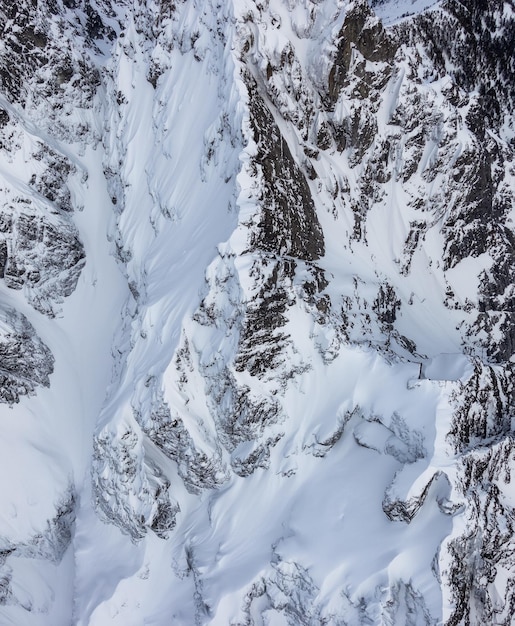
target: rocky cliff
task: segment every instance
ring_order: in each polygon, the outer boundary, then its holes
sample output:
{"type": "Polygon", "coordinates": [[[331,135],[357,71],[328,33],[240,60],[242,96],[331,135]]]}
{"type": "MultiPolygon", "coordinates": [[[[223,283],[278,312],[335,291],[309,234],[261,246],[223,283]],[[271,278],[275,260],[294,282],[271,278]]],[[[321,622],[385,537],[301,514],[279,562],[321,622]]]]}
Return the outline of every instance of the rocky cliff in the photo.
{"type": "Polygon", "coordinates": [[[0,485],[0,622],[19,624],[292,624],[389,624],[397,626],[510,624],[515,605],[514,508],[510,478],[514,463],[515,239],[514,228],[514,64],[515,8],[512,1],[398,0],[204,0],[22,0],[15,4],[0,1],[0,296],[0,437],[4,470],[0,485]]]}

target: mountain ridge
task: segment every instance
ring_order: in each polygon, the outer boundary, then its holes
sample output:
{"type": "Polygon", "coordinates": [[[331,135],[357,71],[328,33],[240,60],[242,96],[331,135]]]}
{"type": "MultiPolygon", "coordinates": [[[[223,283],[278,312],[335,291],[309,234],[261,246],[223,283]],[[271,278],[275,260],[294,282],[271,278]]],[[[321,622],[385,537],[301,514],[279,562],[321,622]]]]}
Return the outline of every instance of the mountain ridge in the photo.
{"type": "Polygon", "coordinates": [[[0,618],[10,624],[396,624],[509,624],[513,610],[512,506],[510,494],[515,396],[512,381],[515,316],[512,279],[514,255],[513,2],[491,2],[367,2],[363,0],[205,2],[44,0],[3,6],[0,110],[3,203],[0,214],[3,382],[3,455],[13,475],[2,478],[0,618]]]}

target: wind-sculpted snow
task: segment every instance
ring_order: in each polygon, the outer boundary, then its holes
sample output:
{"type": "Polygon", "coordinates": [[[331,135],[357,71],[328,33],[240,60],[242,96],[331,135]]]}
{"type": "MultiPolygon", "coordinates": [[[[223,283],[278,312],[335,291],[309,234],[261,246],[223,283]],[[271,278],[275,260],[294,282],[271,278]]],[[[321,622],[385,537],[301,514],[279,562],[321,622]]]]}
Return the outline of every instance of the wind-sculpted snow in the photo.
{"type": "Polygon", "coordinates": [[[33,534],[15,542],[2,537],[0,552],[0,604],[5,605],[20,606],[29,613],[33,611],[38,612],[42,610],[33,596],[35,590],[28,588],[23,565],[24,559],[35,559],[47,561],[54,564],[60,564],[71,541],[74,527],[76,497],[71,486],[55,506],[55,514],[51,519],[47,520],[44,528],[38,529],[33,534]]]}
{"type": "Polygon", "coordinates": [[[384,624],[392,626],[510,624],[514,608],[513,511],[510,480],[513,456],[514,251],[513,2],[293,0],[241,1],[49,0],[0,4],[0,190],[1,397],[0,444],[12,477],[0,479],[0,622],[32,625],[251,624],[384,624]]]}

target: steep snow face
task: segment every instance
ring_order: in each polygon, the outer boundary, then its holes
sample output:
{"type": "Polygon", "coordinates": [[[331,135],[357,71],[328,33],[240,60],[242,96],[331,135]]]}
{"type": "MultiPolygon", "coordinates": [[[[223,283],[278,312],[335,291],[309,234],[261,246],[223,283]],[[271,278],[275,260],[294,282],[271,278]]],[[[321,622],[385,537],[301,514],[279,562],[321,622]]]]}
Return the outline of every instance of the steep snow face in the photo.
{"type": "Polygon", "coordinates": [[[513,293],[513,61],[514,11],[512,2],[370,2],[362,0],[200,2],[56,0],[52,2],[0,4],[4,46],[0,55],[1,186],[0,233],[2,455],[11,471],[1,479],[0,622],[19,624],[438,624],[509,624],[513,610],[513,508],[510,481],[513,453],[515,311],[513,293]]]}

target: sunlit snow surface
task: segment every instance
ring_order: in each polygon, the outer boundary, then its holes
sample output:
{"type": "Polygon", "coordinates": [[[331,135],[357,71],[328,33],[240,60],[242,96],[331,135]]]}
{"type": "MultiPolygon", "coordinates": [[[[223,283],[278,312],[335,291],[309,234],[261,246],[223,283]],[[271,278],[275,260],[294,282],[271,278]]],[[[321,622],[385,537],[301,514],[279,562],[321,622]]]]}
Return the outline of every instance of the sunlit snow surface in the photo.
{"type": "Polygon", "coordinates": [[[376,15],[382,20],[385,25],[390,25],[402,19],[422,12],[430,8],[436,7],[440,2],[440,0],[373,0],[371,4],[376,15]]]}
{"type": "MultiPolygon", "coordinates": [[[[315,84],[329,73],[335,38],[350,3],[334,0],[317,3],[273,1],[261,12],[248,0],[220,7],[214,2],[185,2],[157,34],[141,18],[146,9],[118,11],[125,31],[99,59],[103,82],[89,115],[102,140],[87,147],[59,143],[88,174],[87,182],[72,177],[72,191],[85,207],[72,215],[85,249],[86,263],[76,288],[54,320],[34,311],[20,292],[1,287],[1,299],[25,314],[56,359],[50,387],[10,408],[2,405],[0,453],[7,471],[0,476],[0,535],[16,545],[44,532],[62,494],[71,484],[77,492],[76,519],[71,544],[60,562],[21,557],[11,563],[14,600],[0,607],[0,623],[21,626],[80,626],[348,624],[434,624],[447,617],[452,609],[438,578],[449,558],[439,547],[462,524],[454,454],[447,439],[452,415],[452,396],[472,374],[472,360],[464,355],[460,325],[469,313],[443,303],[450,282],[460,306],[476,295],[479,273],[492,262],[488,254],[466,259],[445,273],[441,262],[442,232],[434,227],[413,255],[410,271],[400,276],[398,254],[418,213],[409,203],[411,195],[433,193],[445,176],[427,183],[424,171],[438,153],[438,140],[429,136],[413,179],[403,187],[392,176],[368,214],[366,240],[352,239],[353,215],[348,205],[333,200],[359,184],[363,166],[333,145],[311,161],[316,175],[307,182],[324,235],[325,255],[315,261],[298,259],[289,285],[285,328],[291,340],[282,364],[260,378],[234,366],[241,325],[257,288],[255,274],[266,255],[250,246],[262,190],[254,161],[258,147],[249,117],[248,72],[259,84],[290,41],[298,59],[299,75],[277,72],[277,86],[263,98],[295,161],[304,162],[307,144],[294,108],[321,104],[315,84]],[[228,366],[238,388],[248,387],[248,396],[279,401],[279,418],[258,435],[277,439],[269,447],[269,459],[247,476],[237,474],[230,463],[254,451],[255,440],[233,444],[220,436],[224,405],[228,366]],[[215,488],[187,489],[180,469],[144,431],[145,422],[160,401],[182,420],[194,448],[219,466],[215,488]],[[325,273],[328,283],[323,290],[333,303],[350,302],[349,315],[359,321],[349,340],[330,319],[322,322],[302,292],[314,265],[325,273]],[[158,468],[170,483],[169,498],[180,507],[175,526],[164,539],[144,525],[156,508],[148,483],[149,467],[158,468]],[[379,287],[391,280],[402,303],[392,335],[368,317],[379,287]],[[117,444],[134,434],[134,476],[112,470],[124,457],[117,444]],[[130,537],[115,516],[124,514],[143,524],[142,537],[130,537]],[[113,441],[112,458],[93,459],[93,439],[113,441]],[[113,520],[98,504],[97,484],[110,486],[113,520]],[[297,101],[288,91],[289,80],[307,87],[297,101]],[[407,520],[401,504],[419,501],[416,515],[407,520]],[[214,312],[211,325],[198,321],[209,304],[214,312]],[[410,355],[398,337],[413,339],[417,351],[410,355]],[[154,87],[147,75],[152,64],[160,70],[154,87]]],[[[410,62],[404,58],[386,84],[377,113],[377,133],[386,136],[410,62]]],[[[375,13],[388,24],[436,4],[428,0],[377,2],[375,13]]],[[[419,87],[423,99],[443,108],[447,77],[419,87]]],[[[347,116],[349,103],[342,96],[334,104],[334,118],[347,116]]],[[[456,135],[456,156],[470,139],[464,129],[456,135]]],[[[1,176],[23,177],[14,167],[1,176]]],[[[32,121],[25,121],[27,137],[33,132],[32,121]]]]}

